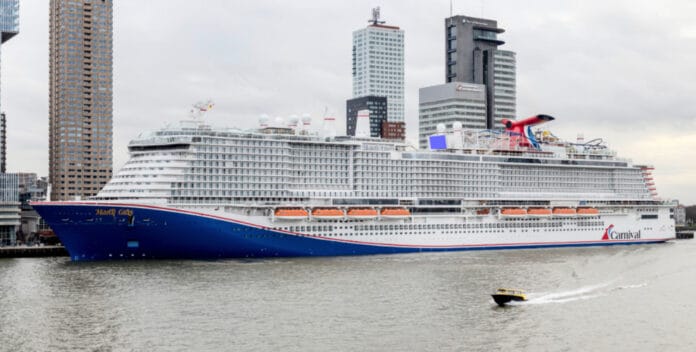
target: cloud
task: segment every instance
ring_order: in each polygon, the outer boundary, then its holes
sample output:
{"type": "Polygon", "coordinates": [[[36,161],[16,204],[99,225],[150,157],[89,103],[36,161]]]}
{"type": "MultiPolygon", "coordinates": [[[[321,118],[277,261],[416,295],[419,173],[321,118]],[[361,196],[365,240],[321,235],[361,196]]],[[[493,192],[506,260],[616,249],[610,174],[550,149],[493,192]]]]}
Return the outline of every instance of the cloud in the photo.
{"type": "MultiPolygon", "coordinates": [[[[116,168],[126,161],[126,144],[139,133],[184,118],[193,102],[210,98],[217,104],[210,116],[212,124],[252,128],[259,114],[284,115],[310,113],[318,120],[327,108],[344,124],[345,101],[351,97],[351,32],[366,25],[373,3],[361,0],[350,2],[306,1],[173,1],[114,1],[114,158],[116,168]]],[[[681,132],[696,127],[695,87],[690,80],[696,76],[696,31],[691,18],[696,11],[696,3],[675,0],[663,2],[606,1],[562,2],[547,0],[454,2],[454,13],[498,19],[506,49],[517,52],[517,110],[520,117],[546,112],[559,118],[551,127],[572,140],[578,132],[605,138],[623,156],[656,166],[657,182],[661,195],[696,204],[696,187],[687,181],[696,179],[696,167],[688,164],[691,135],[681,132]]],[[[48,4],[44,2],[22,2],[19,35],[2,46],[2,108],[9,114],[8,163],[12,171],[33,171],[46,176],[48,167],[48,4]]],[[[406,117],[409,140],[417,139],[418,88],[444,82],[444,18],[449,15],[449,1],[432,2],[384,0],[381,14],[387,22],[405,29],[406,117]]]]}

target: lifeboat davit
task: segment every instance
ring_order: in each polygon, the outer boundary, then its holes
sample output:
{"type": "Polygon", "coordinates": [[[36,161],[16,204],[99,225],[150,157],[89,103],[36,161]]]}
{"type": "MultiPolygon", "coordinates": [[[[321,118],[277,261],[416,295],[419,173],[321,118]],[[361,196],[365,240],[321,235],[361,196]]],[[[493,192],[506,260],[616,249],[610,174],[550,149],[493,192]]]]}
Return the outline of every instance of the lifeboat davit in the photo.
{"type": "Polygon", "coordinates": [[[284,219],[299,220],[307,218],[308,214],[307,210],[300,208],[279,208],[275,210],[275,217],[284,219]]]}
{"type": "Polygon", "coordinates": [[[526,211],[529,216],[538,217],[548,217],[552,215],[552,211],[551,209],[543,208],[530,208],[526,211]]]}
{"type": "Polygon", "coordinates": [[[563,207],[553,208],[553,215],[556,216],[575,216],[577,211],[573,208],[563,207]]]}
{"type": "Polygon", "coordinates": [[[314,218],[325,219],[341,219],[344,217],[344,213],[341,209],[335,208],[317,208],[312,210],[312,215],[314,218]]]}
{"type": "Polygon", "coordinates": [[[383,208],[381,211],[381,216],[385,218],[405,218],[410,216],[411,214],[409,210],[405,208],[383,208]]]}
{"type": "Polygon", "coordinates": [[[376,218],[378,214],[377,210],[372,208],[352,208],[347,211],[347,216],[351,218],[355,218],[368,219],[376,218]]]}
{"type": "Polygon", "coordinates": [[[584,207],[580,207],[582,208],[577,208],[577,215],[580,216],[594,216],[599,215],[599,213],[598,209],[594,208],[584,207]]]}
{"type": "Polygon", "coordinates": [[[505,217],[524,217],[528,214],[526,209],[518,208],[503,208],[501,211],[501,215],[505,217]]]}

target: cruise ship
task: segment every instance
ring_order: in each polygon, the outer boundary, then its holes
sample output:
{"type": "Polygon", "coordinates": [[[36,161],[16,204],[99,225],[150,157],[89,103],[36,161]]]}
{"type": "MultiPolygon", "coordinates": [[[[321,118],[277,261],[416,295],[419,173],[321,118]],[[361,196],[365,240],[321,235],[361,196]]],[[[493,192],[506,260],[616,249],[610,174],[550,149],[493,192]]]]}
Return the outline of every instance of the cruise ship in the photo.
{"type": "Polygon", "coordinates": [[[428,150],[419,150],[402,141],[360,137],[321,135],[309,131],[307,117],[290,125],[271,125],[265,120],[254,130],[214,128],[198,118],[139,136],[128,144],[130,158],[95,198],[81,201],[40,202],[32,204],[59,237],[74,261],[125,259],[193,258],[198,259],[298,256],[333,256],[443,251],[638,244],[664,242],[675,238],[674,220],[670,218],[669,206],[658,198],[651,166],[633,164],[630,160],[618,158],[601,140],[568,142],[558,138],[541,124],[553,120],[552,116],[540,115],[517,121],[504,120],[500,130],[468,130],[455,123],[449,131],[438,125],[438,133],[430,137],[428,150]]]}

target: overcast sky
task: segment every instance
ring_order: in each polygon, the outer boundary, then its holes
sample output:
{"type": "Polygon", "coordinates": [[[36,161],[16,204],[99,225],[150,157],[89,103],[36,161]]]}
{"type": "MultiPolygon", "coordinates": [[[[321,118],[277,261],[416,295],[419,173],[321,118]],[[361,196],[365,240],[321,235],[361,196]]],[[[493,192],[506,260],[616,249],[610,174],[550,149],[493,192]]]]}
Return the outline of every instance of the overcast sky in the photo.
{"type": "MultiPolygon", "coordinates": [[[[382,19],[405,30],[406,119],[409,139],[417,140],[418,87],[444,83],[444,18],[449,15],[450,1],[385,0],[380,2],[357,0],[342,2],[322,1],[152,0],[114,0],[114,150],[115,170],[127,160],[126,144],[144,130],[151,130],[186,117],[192,103],[210,98],[217,104],[208,117],[213,125],[253,128],[260,113],[284,116],[309,112],[318,121],[327,107],[345,128],[345,100],[351,98],[351,61],[352,31],[366,26],[372,6],[381,6],[382,19]]],[[[587,140],[601,136],[620,156],[654,166],[659,195],[694,205],[696,198],[696,1],[565,1],[543,0],[511,1],[457,1],[453,2],[454,14],[495,19],[506,32],[499,37],[507,43],[502,47],[517,52],[517,109],[519,118],[546,112],[558,119],[548,126],[559,136],[573,140],[582,132],[587,140]]],[[[8,115],[8,170],[48,174],[48,0],[20,0],[20,33],[2,46],[1,107],[8,115]]]]}

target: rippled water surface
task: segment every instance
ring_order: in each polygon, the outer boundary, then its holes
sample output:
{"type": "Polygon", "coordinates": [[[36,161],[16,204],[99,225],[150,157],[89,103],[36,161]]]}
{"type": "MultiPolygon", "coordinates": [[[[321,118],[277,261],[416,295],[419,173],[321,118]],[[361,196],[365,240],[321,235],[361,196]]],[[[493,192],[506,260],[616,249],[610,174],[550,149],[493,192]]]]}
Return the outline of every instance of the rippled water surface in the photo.
{"type": "Polygon", "coordinates": [[[72,263],[66,258],[30,259],[0,259],[0,350],[12,351],[211,350],[355,351],[414,350],[442,351],[479,350],[696,350],[696,240],[656,245],[591,248],[441,253],[354,257],[248,260],[72,263]],[[530,301],[503,308],[496,307],[489,295],[498,287],[518,287],[528,290],[530,301]]]}

